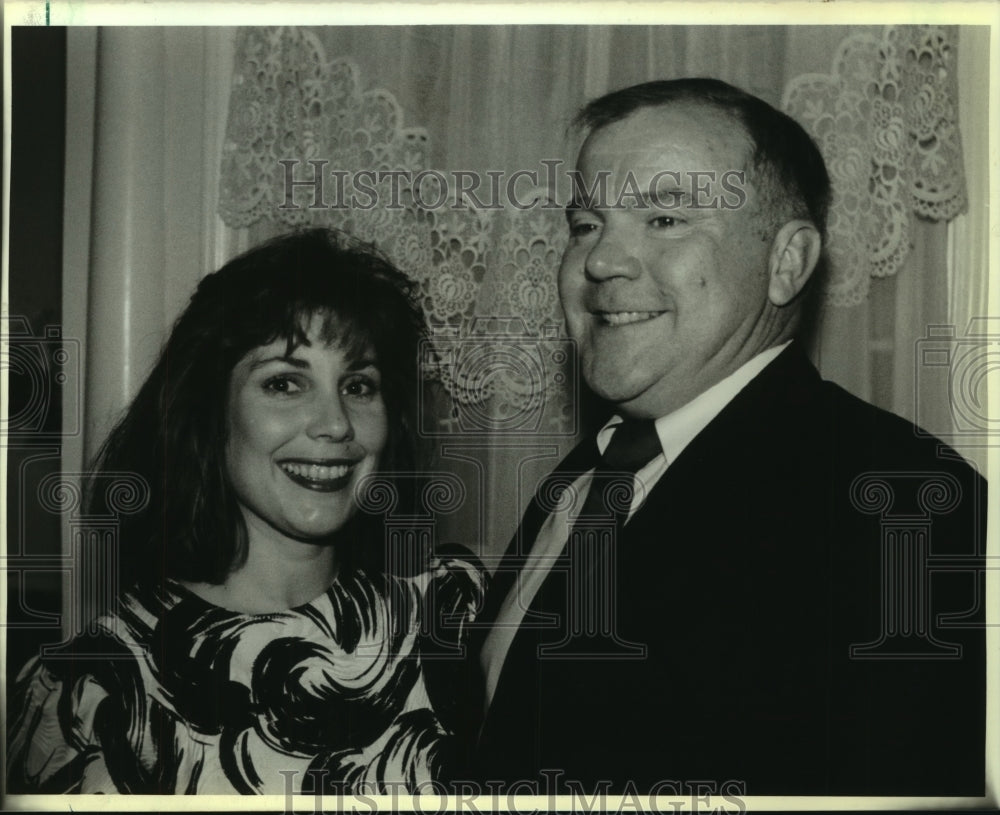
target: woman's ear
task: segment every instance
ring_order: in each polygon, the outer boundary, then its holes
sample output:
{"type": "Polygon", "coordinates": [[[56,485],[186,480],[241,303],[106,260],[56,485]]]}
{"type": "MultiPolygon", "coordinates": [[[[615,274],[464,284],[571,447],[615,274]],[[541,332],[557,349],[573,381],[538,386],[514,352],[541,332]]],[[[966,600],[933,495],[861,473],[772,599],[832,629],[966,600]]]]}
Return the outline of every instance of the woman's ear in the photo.
{"type": "Polygon", "coordinates": [[[782,307],[794,300],[809,279],[820,257],[822,242],[819,232],[810,221],[798,219],[790,221],[780,228],[772,243],[769,267],[769,300],[774,306],[782,307]]]}

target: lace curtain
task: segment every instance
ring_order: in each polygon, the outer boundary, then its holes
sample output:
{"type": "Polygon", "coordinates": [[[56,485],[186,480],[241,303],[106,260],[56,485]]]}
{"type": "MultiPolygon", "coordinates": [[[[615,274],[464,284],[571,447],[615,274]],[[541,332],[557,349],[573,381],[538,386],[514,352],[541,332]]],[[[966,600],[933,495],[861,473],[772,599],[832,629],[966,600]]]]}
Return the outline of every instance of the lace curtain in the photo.
{"type": "Polygon", "coordinates": [[[783,97],[783,109],[804,125],[817,142],[829,167],[834,192],[829,221],[829,257],[831,272],[827,285],[827,302],[836,306],[857,305],[867,296],[871,278],[893,275],[900,269],[910,250],[912,220],[918,216],[934,221],[949,220],[966,209],[965,186],[957,118],[957,81],[954,46],[944,29],[927,26],[890,26],[879,33],[861,32],[850,35],[838,49],[830,74],[808,74],[792,78],[783,97]]]}
{"type": "Polygon", "coordinates": [[[437,464],[478,485],[480,497],[454,525],[460,539],[483,541],[482,551],[502,550],[537,477],[571,446],[579,427],[580,386],[560,317],[555,274],[566,239],[565,220],[546,170],[571,168],[578,147],[565,127],[579,105],[608,90],[652,78],[711,74],[748,89],[793,114],[814,135],[828,162],[834,184],[824,329],[816,355],[826,376],[861,379],[841,383],[870,400],[886,377],[877,352],[904,318],[885,289],[866,301],[873,280],[894,275],[901,267],[944,292],[944,265],[929,270],[907,255],[924,219],[948,219],[964,208],[964,185],[956,117],[953,30],[925,26],[874,28],[492,27],[248,29],[239,32],[227,134],[223,145],[219,213],[244,246],[303,223],[338,227],[375,244],[417,281],[435,341],[422,360],[427,388],[421,402],[421,432],[436,442],[437,464]],[[531,207],[497,206],[484,185],[476,191],[484,206],[455,196],[459,169],[484,180],[494,173],[505,183],[520,169],[537,173],[520,179],[518,199],[531,207]],[[850,344],[870,336],[871,346],[861,365],[850,344]]]}
{"type": "MultiPolygon", "coordinates": [[[[393,95],[384,89],[365,90],[358,66],[348,58],[327,59],[318,37],[307,29],[286,29],[247,30],[241,40],[223,159],[220,213],[230,227],[250,227],[262,221],[285,228],[306,224],[333,226],[374,244],[417,282],[423,308],[432,327],[435,346],[423,358],[425,377],[441,383],[454,403],[452,410],[424,410],[423,431],[431,436],[481,431],[490,433],[571,432],[572,395],[565,386],[569,355],[565,352],[555,274],[567,238],[562,207],[541,205],[549,191],[530,182],[514,193],[530,203],[524,209],[464,199],[453,191],[454,173],[433,171],[427,162],[428,133],[424,128],[404,127],[402,110],[393,95]],[[327,174],[332,167],[346,175],[335,183],[327,174]],[[321,186],[300,182],[319,179],[321,186]]],[[[487,190],[477,190],[475,199],[489,198],[487,190]]]]}
{"type": "MultiPolygon", "coordinates": [[[[241,35],[223,160],[220,211],[228,226],[248,227],[261,222],[290,226],[309,222],[340,227],[374,243],[419,282],[427,315],[449,343],[485,332],[483,318],[504,318],[503,329],[528,338],[554,338],[561,334],[554,273],[566,238],[561,210],[536,205],[528,209],[482,207],[456,200],[449,172],[428,173],[428,130],[404,125],[404,113],[390,90],[367,90],[358,66],[348,57],[327,58],[318,34],[301,28],[249,29],[241,35]],[[336,193],[340,203],[360,200],[351,175],[335,188],[329,170],[384,172],[382,183],[369,183],[379,204],[373,207],[315,208],[316,187],[288,182],[320,178],[325,194],[336,193]]],[[[866,298],[871,278],[895,274],[909,253],[912,219],[948,220],[964,209],[965,197],[957,121],[954,48],[945,29],[926,26],[890,26],[878,32],[862,31],[849,35],[837,51],[830,73],[794,76],[783,93],[783,107],[809,129],[825,154],[834,184],[825,299],[832,306],[856,305],[866,298]]],[[[430,367],[427,374],[439,378],[459,405],[479,407],[498,396],[498,426],[539,399],[534,381],[508,369],[470,372],[468,366],[430,367]]],[[[521,200],[551,196],[553,189],[522,186],[521,200]]],[[[540,155],[532,167],[536,182],[542,178],[540,155]]],[[[558,423],[566,405],[546,418],[558,423]]],[[[541,370],[542,382],[550,382],[555,372],[541,370]]]]}

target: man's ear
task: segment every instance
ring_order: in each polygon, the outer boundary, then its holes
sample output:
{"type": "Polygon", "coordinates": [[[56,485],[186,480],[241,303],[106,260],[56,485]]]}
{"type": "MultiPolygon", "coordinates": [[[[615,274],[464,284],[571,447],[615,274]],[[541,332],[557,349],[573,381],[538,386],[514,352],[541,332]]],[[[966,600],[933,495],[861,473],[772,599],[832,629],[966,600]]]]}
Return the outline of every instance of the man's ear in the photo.
{"type": "Polygon", "coordinates": [[[769,265],[769,286],[768,293],[770,302],[779,307],[784,306],[793,301],[805,285],[815,268],[820,256],[822,240],[819,232],[810,221],[799,219],[787,222],[777,233],[772,243],[769,265]]]}

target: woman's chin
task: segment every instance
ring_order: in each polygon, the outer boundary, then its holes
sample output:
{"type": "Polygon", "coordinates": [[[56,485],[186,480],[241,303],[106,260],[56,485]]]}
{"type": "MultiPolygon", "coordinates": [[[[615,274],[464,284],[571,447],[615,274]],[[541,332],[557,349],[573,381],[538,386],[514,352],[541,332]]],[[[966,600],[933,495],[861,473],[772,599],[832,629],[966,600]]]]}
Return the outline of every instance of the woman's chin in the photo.
{"type": "MultiPolygon", "coordinates": [[[[271,529],[270,536],[275,533],[292,542],[323,547],[332,545],[343,539],[342,533],[350,526],[350,517],[345,518],[341,516],[329,517],[319,515],[303,517],[287,517],[279,520],[265,519],[267,526],[271,529]]],[[[251,546],[255,537],[251,532],[251,546]]]]}
{"type": "Polygon", "coordinates": [[[288,538],[295,542],[322,547],[334,545],[343,538],[339,535],[345,526],[341,524],[333,527],[321,525],[304,525],[278,530],[288,538]]]}

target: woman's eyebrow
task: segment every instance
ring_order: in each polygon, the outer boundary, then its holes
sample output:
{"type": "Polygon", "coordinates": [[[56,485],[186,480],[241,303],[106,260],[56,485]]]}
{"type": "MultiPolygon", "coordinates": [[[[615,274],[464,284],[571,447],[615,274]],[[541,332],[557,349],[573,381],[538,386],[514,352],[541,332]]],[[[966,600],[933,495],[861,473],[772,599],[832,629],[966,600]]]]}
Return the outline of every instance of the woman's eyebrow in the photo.
{"type": "Polygon", "coordinates": [[[360,370],[369,367],[379,368],[378,363],[376,358],[371,356],[365,356],[352,361],[348,366],[348,370],[353,371],[360,370]]]}
{"type": "Polygon", "coordinates": [[[249,370],[253,371],[265,365],[276,362],[287,364],[300,369],[305,369],[310,367],[309,362],[301,358],[285,355],[275,355],[256,359],[251,362],[249,370]]]}

